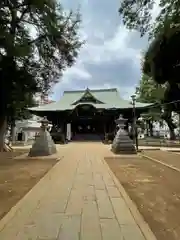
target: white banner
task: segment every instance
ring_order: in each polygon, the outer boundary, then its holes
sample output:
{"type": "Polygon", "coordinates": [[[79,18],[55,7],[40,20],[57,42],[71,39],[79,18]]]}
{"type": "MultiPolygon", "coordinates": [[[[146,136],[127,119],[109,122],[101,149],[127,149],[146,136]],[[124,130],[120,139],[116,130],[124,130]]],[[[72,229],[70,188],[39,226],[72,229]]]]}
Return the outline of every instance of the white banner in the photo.
{"type": "Polygon", "coordinates": [[[71,123],[68,123],[67,126],[67,128],[66,137],[69,142],[71,139],[71,123]]]}

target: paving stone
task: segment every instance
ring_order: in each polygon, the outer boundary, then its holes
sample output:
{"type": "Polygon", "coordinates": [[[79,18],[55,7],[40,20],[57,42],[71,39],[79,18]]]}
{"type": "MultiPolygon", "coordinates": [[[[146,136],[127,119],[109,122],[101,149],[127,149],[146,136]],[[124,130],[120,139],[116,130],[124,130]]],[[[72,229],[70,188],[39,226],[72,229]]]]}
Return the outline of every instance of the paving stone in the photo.
{"type": "Polygon", "coordinates": [[[91,158],[93,173],[96,174],[102,174],[104,170],[104,164],[102,162],[100,158],[99,160],[99,156],[97,157],[96,155],[92,160],[91,158]]]}
{"type": "Polygon", "coordinates": [[[87,201],[85,202],[84,202],[82,215],[81,228],[81,240],[100,240],[102,239],[100,225],[98,214],[97,203],[94,201],[87,201]]]}
{"type": "Polygon", "coordinates": [[[60,227],[62,223],[63,217],[62,219],[62,214],[51,214],[47,216],[43,218],[44,217],[38,218],[36,220],[35,231],[34,231],[39,238],[57,238],[60,227]]]}
{"type": "Polygon", "coordinates": [[[74,179],[73,188],[76,188],[80,186],[84,186],[85,185],[84,180],[84,173],[80,173],[82,174],[76,174],[76,177],[74,179]]]}
{"type": "Polygon", "coordinates": [[[124,237],[124,240],[146,240],[145,238],[142,234],[138,226],[136,225],[121,225],[121,230],[124,237]]]}
{"type": "Polygon", "coordinates": [[[119,191],[116,186],[107,186],[108,195],[112,198],[121,198],[122,197],[119,191]]]}
{"type": "Polygon", "coordinates": [[[92,187],[93,183],[93,179],[92,172],[90,173],[84,174],[86,173],[81,174],[77,174],[77,175],[74,180],[73,188],[76,188],[80,186],[86,186],[91,185],[92,187]]]}
{"type": "Polygon", "coordinates": [[[60,229],[61,223],[62,225],[63,215],[61,214],[48,214],[48,216],[45,212],[44,215],[34,215],[34,222],[28,225],[29,224],[25,224],[25,225],[22,230],[21,230],[17,236],[16,240],[28,239],[35,239],[38,237],[41,239],[54,239],[58,237],[58,234],[60,229]]]}
{"type": "Polygon", "coordinates": [[[80,234],[80,228],[81,216],[67,216],[69,217],[65,217],[63,220],[62,226],[61,226],[57,240],[79,240],[80,234]]]}
{"type": "Polygon", "coordinates": [[[114,210],[115,213],[118,221],[120,225],[121,224],[134,224],[134,225],[136,224],[133,217],[132,216],[130,211],[125,202],[123,198],[111,198],[111,200],[114,210]]]}
{"type": "Polygon", "coordinates": [[[95,173],[93,177],[95,189],[101,189],[105,190],[105,185],[101,174],[99,174],[95,173]]]}
{"type": "Polygon", "coordinates": [[[95,191],[94,186],[87,186],[84,190],[83,196],[83,200],[86,201],[90,201],[88,200],[92,201],[95,201],[96,199],[95,191]]]}
{"type": "Polygon", "coordinates": [[[45,208],[46,210],[46,212],[53,213],[63,213],[65,210],[68,202],[68,198],[70,194],[70,189],[67,188],[66,190],[58,189],[58,192],[56,189],[56,194],[53,194],[51,191],[51,196],[49,196],[49,193],[47,197],[46,194],[42,200],[41,200],[37,209],[37,211],[42,212],[43,210],[43,213],[45,208]]]}
{"type": "Polygon", "coordinates": [[[83,158],[82,157],[79,163],[77,171],[77,175],[82,174],[92,173],[92,167],[91,162],[88,156],[84,155],[83,158]]]}
{"type": "Polygon", "coordinates": [[[103,174],[103,179],[105,183],[106,186],[115,186],[115,184],[113,180],[109,174],[108,172],[104,171],[103,174]]]}
{"type": "MultiPolygon", "coordinates": [[[[53,238],[47,238],[49,239],[45,238],[39,238],[39,237],[35,240],[57,240],[57,238],[53,239],[55,238],[51,239],[53,238]]],[[[30,240],[32,239],[27,239],[30,240]]]]}
{"type": "MultiPolygon", "coordinates": [[[[17,236],[20,230],[23,226],[26,220],[36,208],[38,206],[39,202],[43,195],[46,188],[43,183],[44,182],[38,182],[40,183],[33,188],[33,191],[29,192],[24,198],[23,201],[19,202],[15,207],[15,208],[12,208],[11,212],[9,214],[10,218],[5,225],[5,226],[0,233],[0,239],[3,240],[12,239],[12,235],[14,239],[16,235],[17,236]],[[15,209],[17,206],[17,210],[15,210],[15,209]],[[11,213],[14,212],[15,211],[15,213],[11,213]]],[[[2,218],[1,223],[5,220],[3,219],[2,218]]],[[[46,179],[48,182],[48,175],[46,179]]],[[[4,225],[3,223],[2,226],[4,225]]]]}
{"type": "Polygon", "coordinates": [[[97,199],[99,215],[100,218],[113,218],[115,217],[111,203],[107,193],[106,190],[95,190],[97,199]]]}
{"type": "MultiPolygon", "coordinates": [[[[25,225],[21,231],[15,236],[14,235],[13,240],[36,240],[37,238],[37,236],[35,230],[35,225],[25,225]]],[[[7,239],[9,239],[8,237],[7,239]]]]}
{"type": "Polygon", "coordinates": [[[80,189],[72,189],[72,191],[71,191],[69,199],[65,213],[68,215],[80,215],[82,211],[83,199],[83,190],[79,188],[80,189]]]}
{"type": "MultiPolygon", "coordinates": [[[[100,219],[101,227],[102,232],[103,240],[124,240],[123,237],[120,227],[116,219],[100,219]]],[[[133,240],[132,238],[131,240],[133,240]]]]}

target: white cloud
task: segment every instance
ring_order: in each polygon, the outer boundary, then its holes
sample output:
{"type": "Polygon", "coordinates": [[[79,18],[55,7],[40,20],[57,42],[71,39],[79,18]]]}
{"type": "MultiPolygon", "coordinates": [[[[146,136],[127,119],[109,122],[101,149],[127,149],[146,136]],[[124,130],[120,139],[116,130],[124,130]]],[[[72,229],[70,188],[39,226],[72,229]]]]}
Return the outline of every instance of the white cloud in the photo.
{"type": "Polygon", "coordinates": [[[54,89],[54,99],[59,98],[60,94],[66,89],[83,89],[87,87],[94,88],[103,88],[118,87],[122,97],[129,98],[134,91],[136,86],[139,81],[141,72],[140,67],[141,56],[142,50],[146,48],[147,43],[147,39],[141,39],[138,33],[132,31],[128,31],[120,22],[120,18],[118,15],[119,0],[109,1],[99,0],[83,1],[79,2],[79,0],[63,0],[64,5],[69,8],[75,8],[75,10],[80,2],[81,6],[81,10],[83,18],[83,22],[81,30],[81,37],[86,40],[86,43],[81,50],[76,63],[73,67],[66,70],[59,84],[56,85],[54,89]]]}
{"type": "Polygon", "coordinates": [[[79,58],[81,58],[81,61],[85,62],[89,62],[93,63],[102,64],[103,62],[107,62],[118,59],[122,59],[130,57],[131,58],[133,57],[139,59],[139,50],[131,48],[131,46],[127,46],[127,42],[128,38],[135,32],[129,32],[125,27],[120,25],[115,31],[113,36],[110,38],[106,40],[103,36],[103,32],[98,32],[95,36],[103,40],[102,44],[101,45],[97,44],[94,44],[88,41],[88,37],[86,35],[87,39],[87,40],[86,44],[81,51],[79,58]]]}
{"type": "Polygon", "coordinates": [[[64,72],[63,79],[65,78],[66,82],[69,82],[70,79],[74,77],[79,77],[79,79],[83,81],[85,80],[89,80],[91,77],[90,73],[85,70],[82,64],[78,64],[74,66],[64,72]]]}

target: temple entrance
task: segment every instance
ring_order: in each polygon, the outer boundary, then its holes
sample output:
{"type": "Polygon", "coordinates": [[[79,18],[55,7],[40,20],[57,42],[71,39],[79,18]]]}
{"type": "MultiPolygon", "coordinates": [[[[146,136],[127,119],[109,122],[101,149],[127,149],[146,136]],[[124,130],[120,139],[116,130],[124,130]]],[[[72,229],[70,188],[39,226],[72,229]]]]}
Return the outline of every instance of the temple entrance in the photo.
{"type": "Polygon", "coordinates": [[[99,114],[94,106],[90,104],[82,104],[77,106],[73,113],[73,117],[71,121],[72,125],[72,140],[81,141],[101,141],[104,137],[104,130],[102,121],[102,117],[99,116],[99,114]]]}
{"type": "Polygon", "coordinates": [[[94,119],[77,119],[72,122],[72,132],[73,136],[72,138],[73,140],[86,141],[101,141],[104,136],[104,134],[102,124],[101,124],[97,121],[94,119]]]}
{"type": "Polygon", "coordinates": [[[94,121],[78,121],[74,123],[74,129],[77,134],[83,134],[96,133],[97,130],[97,126],[92,122],[94,121]]]}

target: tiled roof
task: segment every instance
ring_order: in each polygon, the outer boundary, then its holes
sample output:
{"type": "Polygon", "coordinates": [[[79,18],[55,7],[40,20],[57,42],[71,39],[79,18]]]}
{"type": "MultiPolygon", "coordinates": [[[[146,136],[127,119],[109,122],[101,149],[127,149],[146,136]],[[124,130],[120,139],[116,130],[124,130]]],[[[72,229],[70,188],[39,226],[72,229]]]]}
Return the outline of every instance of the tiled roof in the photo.
{"type": "MultiPolygon", "coordinates": [[[[90,104],[96,108],[99,109],[123,109],[132,108],[132,105],[130,101],[122,99],[119,94],[118,90],[115,88],[109,88],[111,89],[106,89],[90,90],[90,89],[74,91],[65,91],[62,97],[59,101],[47,104],[42,105],[38,107],[34,107],[29,109],[32,111],[56,111],[71,110],[77,107],[77,105],[86,104],[90,104]],[[91,94],[94,99],[98,100],[98,103],[91,102],[81,103],[79,101],[87,92],[91,94]]],[[[153,104],[142,103],[136,102],[136,108],[143,108],[151,105],[153,104]]]]}

